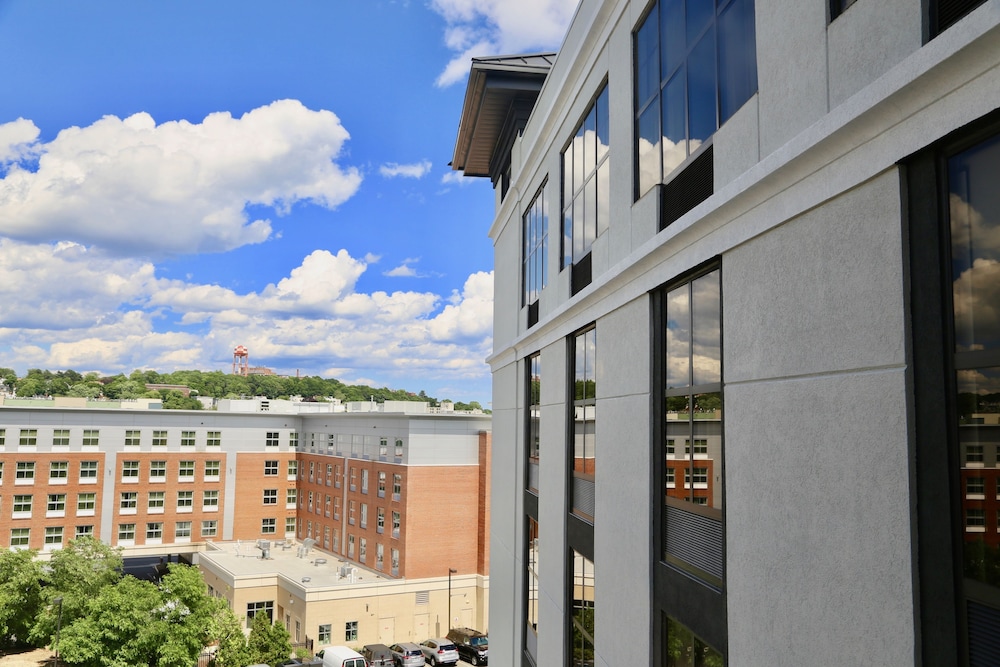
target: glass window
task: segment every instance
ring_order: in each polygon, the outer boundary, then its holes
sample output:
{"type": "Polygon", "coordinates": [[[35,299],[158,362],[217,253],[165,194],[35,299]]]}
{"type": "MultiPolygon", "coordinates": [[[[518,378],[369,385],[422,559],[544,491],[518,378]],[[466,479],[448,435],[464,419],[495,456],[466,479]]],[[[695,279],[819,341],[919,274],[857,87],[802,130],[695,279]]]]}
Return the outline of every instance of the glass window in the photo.
{"type": "MultiPolygon", "coordinates": [[[[986,497],[986,477],[995,477],[993,469],[1000,463],[997,459],[996,430],[1000,420],[1000,368],[995,365],[996,354],[1000,347],[1000,320],[996,317],[1000,304],[1000,293],[996,289],[1000,256],[1000,204],[995,185],[1000,162],[1000,136],[996,136],[948,158],[947,167],[949,221],[944,227],[951,232],[950,273],[954,348],[951,355],[955,374],[957,425],[952,426],[957,436],[953,445],[958,451],[960,485],[953,485],[953,502],[961,508],[962,520],[953,529],[959,543],[962,566],[963,607],[982,609],[979,614],[996,614],[1000,604],[1000,541],[995,530],[1000,520],[994,517],[995,499],[986,497]]],[[[973,632],[970,627],[968,642],[973,645],[973,632]]]]}
{"type": "Polygon", "coordinates": [[[691,155],[757,91],[754,0],[706,0],[699,2],[676,0],[658,0],[635,34],[635,84],[636,190],[639,197],[664,180],[691,155]]]}
{"type": "Polygon", "coordinates": [[[278,489],[263,489],[263,505],[277,505],[277,499],[278,489]]]}
{"type": "Polygon", "coordinates": [[[596,469],[596,328],[591,328],[578,334],[573,338],[574,372],[573,381],[574,387],[573,414],[573,441],[571,466],[573,477],[572,492],[574,513],[592,520],[594,513],[594,477],[596,469]]]}
{"type": "Polygon", "coordinates": [[[193,506],[193,491],[177,491],[177,507],[179,511],[190,511],[193,506]]]}
{"type": "Polygon", "coordinates": [[[203,510],[209,510],[209,511],[217,509],[219,504],[219,492],[216,490],[205,490],[203,493],[203,510]]]}
{"type": "Polygon", "coordinates": [[[206,435],[206,447],[221,447],[221,431],[208,431],[206,435]]]}
{"type": "Polygon", "coordinates": [[[191,535],[192,523],[191,521],[180,521],[175,523],[175,539],[190,539],[191,535]]]}
{"type": "Polygon", "coordinates": [[[64,513],[66,502],[66,494],[49,494],[48,497],[46,509],[47,513],[64,513]]]}
{"type": "Polygon", "coordinates": [[[263,601],[261,602],[252,602],[247,604],[247,628],[251,627],[254,616],[258,613],[266,614],[269,620],[273,623],[274,601],[263,601]]]}
{"type": "Polygon", "coordinates": [[[69,429],[54,429],[52,443],[53,447],[67,447],[69,444],[69,429]]]}
{"type": "Polygon", "coordinates": [[[571,588],[569,597],[570,617],[571,624],[569,637],[570,643],[569,657],[571,667],[588,667],[594,664],[595,604],[594,593],[594,564],[576,551],[572,551],[570,567],[571,577],[571,588]]]}
{"type": "Polygon", "coordinates": [[[279,432],[266,432],[265,443],[265,447],[271,447],[275,448],[279,446],[279,432]]]}
{"type": "Polygon", "coordinates": [[[91,447],[95,448],[99,446],[99,429],[84,429],[82,439],[82,447],[91,447]]]}
{"type": "Polygon", "coordinates": [[[139,447],[141,439],[141,435],[139,430],[125,430],[124,445],[127,447],[139,447]]]}
{"type": "Polygon", "coordinates": [[[369,470],[364,467],[361,471],[361,493],[366,494],[368,493],[369,479],[369,470]]]}
{"type": "Polygon", "coordinates": [[[153,512],[162,513],[165,506],[165,492],[149,492],[148,499],[148,511],[153,512]]]}
{"type": "Polygon", "coordinates": [[[158,540],[162,539],[163,533],[163,522],[148,522],[146,525],[146,540],[158,540]]]}
{"type": "Polygon", "coordinates": [[[45,527],[45,535],[44,544],[49,548],[62,545],[63,539],[63,527],[59,526],[55,527],[45,527]]]}
{"type": "Polygon", "coordinates": [[[119,542],[126,541],[132,541],[135,539],[136,527],[136,523],[127,523],[118,525],[118,538],[119,542]]]}
{"type": "Polygon", "coordinates": [[[400,535],[401,525],[401,514],[397,511],[392,511],[392,537],[397,539],[400,535]]]}
{"type": "Polygon", "coordinates": [[[393,474],[393,496],[392,500],[399,501],[401,496],[402,476],[401,474],[393,474]]]}
{"type": "Polygon", "coordinates": [[[94,525],[77,525],[75,528],[74,539],[80,539],[86,537],[94,537],[94,525]]]}
{"type": "MultiPolygon", "coordinates": [[[[665,441],[663,447],[665,515],[667,523],[672,511],[692,512],[694,506],[699,506],[698,515],[715,522],[722,522],[723,494],[723,414],[721,358],[721,296],[720,269],[716,268],[667,290],[664,297],[663,351],[665,441]],[[684,443],[683,455],[679,454],[678,440],[684,443]]],[[[689,541],[702,538],[681,537],[672,550],[663,545],[666,560],[714,583],[721,583],[722,573],[717,566],[709,567],[710,557],[702,561],[697,554],[721,552],[722,545],[713,541],[695,544],[689,541]]],[[[675,515],[675,520],[682,521],[683,515],[675,515]]]]}
{"type": "Polygon", "coordinates": [[[149,475],[151,480],[155,480],[164,481],[166,477],[166,471],[167,465],[165,460],[150,460],[150,468],[149,475]]]}
{"type": "Polygon", "coordinates": [[[120,506],[121,513],[135,513],[137,506],[137,502],[138,494],[135,492],[124,492],[120,494],[120,506]]]}
{"type": "Polygon", "coordinates": [[[151,442],[152,446],[157,447],[165,447],[167,444],[167,430],[154,430],[152,433],[152,438],[151,442]]]}
{"type": "Polygon", "coordinates": [[[10,534],[10,546],[14,549],[27,549],[30,545],[30,528],[12,528],[10,534]]]}
{"type": "Polygon", "coordinates": [[[348,621],[345,625],[345,642],[356,642],[358,634],[358,621],[348,621]]]}
{"type": "Polygon", "coordinates": [[[14,518],[23,518],[25,514],[30,515],[32,508],[32,495],[28,494],[16,494],[13,498],[13,506],[12,510],[14,514],[14,518]]]}
{"type": "Polygon", "coordinates": [[[264,476],[278,476],[278,460],[266,460],[264,463],[264,476]]]}
{"type": "Polygon", "coordinates": [[[261,525],[261,534],[272,534],[276,533],[276,518],[263,518],[261,525]]]}
{"type": "Polygon", "coordinates": [[[377,494],[379,498],[384,498],[386,489],[386,473],[383,471],[378,471],[378,485],[377,494]]]}
{"type": "Polygon", "coordinates": [[[37,429],[21,429],[20,431],[19,446],[26,446],[33,447],[37,445],[37,429]]]}
{"type": "Polygon", "coordinates": [[[140,461],[122,461],[122,480],[125,481],[137,482],[139,477],[139,471],[140,461]]]}
{"type": "Polygon", "coordinates": [[[213,537],[217,536],[218,525],[217,524],[217,520],[203,520],[201,523],[201,537],[213,537]]]}
{"type": "Polygon", "coordinates": [[[206,480],[215,479],[217,480],[220,476],[221,466],[221,461],[217,460],[206,460],[204,464],[204,472],[206,480]]]}
{"type": "Polygon", "coordinates": [[[527,445],[527,488],[537,493],[539,476],[540,426],[540,401],[541,359],[540,354],[536,353],[527,359],[526,364],[527,375],[526,382],[527,411],[526,415],[527,445]]]}
{"type": "Polygon", "coordinates": [[[18,461],[16,464],[15,483],[33,483],[35,470],[35,463],[32,461],[18,461]]]}
{"type": "Polygon", "coordinates": [[[96,493],[79,493],[78,496],[77,511],[78,515],[82,515],[82,513],[90,512],[92,513],[96,508],[96,493]]]}
{"type": "Polygon", "coordinates": [[[609,210],[608,206],[609,190],[609,118],[608,89],[605,85],[598,94],[562,155],[563,182],[562,221],[562,268],[579,263],[589,255],[592,244],[609,226],[609,210]]]}
{"type": "Polygon", "coordinates": [[[96,480],[98,473],[98,461],[80,461],[80,467],[79,474],[81,481],[86,480],[96,480]]]}
{"type": "Polygon", "coordinates": [[[541,292],[547,285],[547,256],[548,240],[547,236],[549,208],[547,184],[543,184],[522,219],[523,250],[522,255],[522,307],[537,302],[541,292]]]}
{"type": "Polygon", "coordinates": [[[179,479],[182,481],[193,481],[195,474],[195,461],[191,460],[183,460],[179,462],[179,479]]]}
{"type": "Polygon", "coordinates": [[[669,616],[665,616],[666,656],[665,667],[691,667],[695,665],[714,666],[722,667],[724,663],[721,654],[698,638],[686,627],[669,616]]]}
{"type": "Polygon", "coordinates": [[[539,539],[538,522],[530,516],[527,519],[527,536],[525,544],[525,561],[526,566],[525,587],[525,618],[526,626],[525,649],[537,660],[537,632],[539,613],[539,566],[538,555],[539,539]]]}
{"type": "Polygon", "coordinates": [[[322,624],[318,626],[317,640],[322,645],[330,644],[332,640],[331,624],[322,624]]]}
{"type": "Polygon", "coordinates": [[[196,435],[194,431],[182,431],[181,436],[180,443],[181,447],[194,447],[196,443],[196,435]]]}
{"type": "Polygon", "coordinates": [[[68,461],[50,461],[49,480],[50,484],[65,483],[68,477],[68,461]]]}

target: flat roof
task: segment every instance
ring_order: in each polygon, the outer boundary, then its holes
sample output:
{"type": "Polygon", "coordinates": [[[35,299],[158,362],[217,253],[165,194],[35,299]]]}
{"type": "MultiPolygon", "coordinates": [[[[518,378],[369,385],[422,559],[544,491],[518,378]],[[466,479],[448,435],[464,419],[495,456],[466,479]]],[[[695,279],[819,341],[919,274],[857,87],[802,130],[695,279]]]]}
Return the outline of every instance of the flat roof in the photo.
{"type": "MultiPolygon", "coordinates": [[[[335,555],[311,547],[304,556],[301,542],[272,541],[267,560],[263,558],[255,540],[238,541],[210,543],[205,551],[198,552],[195,561],[200,564],[207,560],[216,569],[221,569],[231,576],[234,582],[244,578],[257,580],[263,577],[274,577],[283,579],[306,592],[328,589],[358,587],[367,584],[394,582],[404,580],[380,575],[352,561],[341,560],[335,555]],[[343,576],[341,569],[344,565],[355,570],[354,576],[343,576]]],[[[368,556],[374,561],[375,553],[373,548],[368,556]]]]}

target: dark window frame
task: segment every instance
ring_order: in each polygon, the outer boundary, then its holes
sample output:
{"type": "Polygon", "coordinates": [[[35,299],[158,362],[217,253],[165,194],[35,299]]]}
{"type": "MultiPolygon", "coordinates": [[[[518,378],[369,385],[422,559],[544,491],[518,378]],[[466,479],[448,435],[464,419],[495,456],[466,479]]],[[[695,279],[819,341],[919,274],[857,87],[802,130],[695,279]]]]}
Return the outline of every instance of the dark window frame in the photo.
{"type": "MultiPolygon", "coordinates": [[[[720,270],[720,348],[724,350],[724,303],[722,287],[722,260],[714,258],[652,291],[650,301],[652,330],[651,381],[650,394],[654,402],[651,417],[650,460],[664,463],[650,466],[649,485],[655,520],[649,543],[649,554],[652,564],[652,613],[650,619],[650,664],[665,665],[667,642],[667,616],[684,625],[699,638],[721,654],[728,663],[728,618],[725,579],[717,586],[666,562],[664,556],[666,541],[666,508],[662,498],[666,488],[666,437],[665,404],[667,377],[665,365],[666,345],[666,295],[670,291],[716,270],[720,270]]],[[[722,526],[725,531],[725,502],[722,511],[722,526]]],[[[725,468],[723,464],[721,484],[725,484],[725,468]]],[[[691,506],[692,513],[700,513],[699,506],[691,506]]],[[[723,541],[723,562],[725,562],[725,545],[723,541]]]]}
{"type": "Polygon", "coordinates": [[[965,587],[962,566],[964,517],[961,502],[964,493],[958,429],[958,392],[955,369],[966,366],[964,357],[973,353],[956,353],[953,324],[952,271],[947,160],[1000,134],[1000,112],[996,111],[956,131],[901,162],[901,182],[909,335],[907,368],[912,382],[911,417],[914,426],[911,444],[916,507],[921,509],[914,512],[914,584],[918,643],[916,649],[922,664],[970,664],[968,603],[976,600],[976,591],[965,587]]]}

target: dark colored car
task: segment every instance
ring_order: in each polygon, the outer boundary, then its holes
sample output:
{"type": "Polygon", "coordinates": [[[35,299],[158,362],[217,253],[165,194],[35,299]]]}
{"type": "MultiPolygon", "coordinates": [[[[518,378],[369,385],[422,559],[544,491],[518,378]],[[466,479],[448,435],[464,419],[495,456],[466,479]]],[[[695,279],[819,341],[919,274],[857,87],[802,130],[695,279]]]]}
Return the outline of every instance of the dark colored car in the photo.
{"type": "Polygon", "coordinates": [[[476,630],[468,628],[453,628],[447,634],[447,638],[455,644],[461,658],[473,665],[488,665],[488,636],[476,630]]]}
{"type": "Polygon", "coordinates": [[[368,661],[370,667],[392,667],[393,663],[393,655],[388,646],[381,644],[370,644],[363,647],[361,653],[368,661]]]}

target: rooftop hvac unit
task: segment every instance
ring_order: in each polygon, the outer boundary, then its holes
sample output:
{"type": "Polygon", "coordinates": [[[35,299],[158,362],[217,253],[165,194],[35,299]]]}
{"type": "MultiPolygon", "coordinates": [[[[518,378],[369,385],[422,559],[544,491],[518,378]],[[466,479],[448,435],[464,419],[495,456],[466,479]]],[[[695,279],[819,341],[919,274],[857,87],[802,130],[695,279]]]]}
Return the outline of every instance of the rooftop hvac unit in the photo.
{"type": "Polygon", "coordinates": [[[351,566],[347,564],[343,564],[339,569],[339,574],[341,578],[345,578],[350,576],[351,570],[351,566]]]}
{"type": "Polygon", "coordinates": [[[325,558],[318,558],[314,560],[314,565],[317,566],[323,565],[327,563],[327,559],[325,558]]]}
{"type": "Polygon", "coordinates": [[[262,559],[268,559],[269,557],[271,546],[271,541],[262,539],[257,541],[256,548],[260,550],[262,559]]]}

